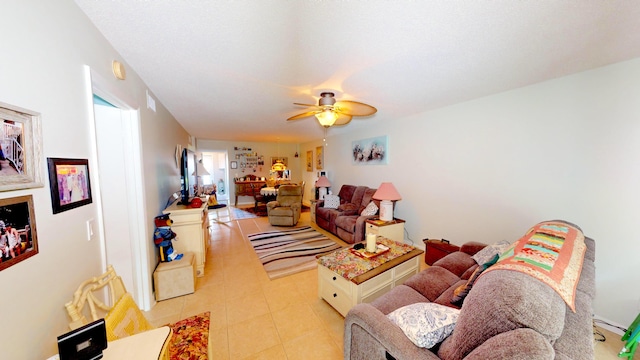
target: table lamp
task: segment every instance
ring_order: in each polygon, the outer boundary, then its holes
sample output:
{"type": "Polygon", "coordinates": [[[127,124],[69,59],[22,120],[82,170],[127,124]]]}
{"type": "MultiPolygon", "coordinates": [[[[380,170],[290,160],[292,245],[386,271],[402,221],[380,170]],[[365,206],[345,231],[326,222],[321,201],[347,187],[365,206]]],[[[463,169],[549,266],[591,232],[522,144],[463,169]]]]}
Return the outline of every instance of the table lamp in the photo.
{"type": "Polygon", "coordinates": [[[380,205],[380,220],[387,221],[393,221],[393,201],[401,200],[401,197],[391,182],[383,182],[374,194],[373,197],[374,199],[381,200],[380,205]]]}
{"type": "Polygon", "coordinates": [[[322,176],[316,181],[315,186],[320,189],[319,190],[319,199],[322,201],[327,193],[327,188],[331,186],[330,182],[326,176],[322,176]]]}

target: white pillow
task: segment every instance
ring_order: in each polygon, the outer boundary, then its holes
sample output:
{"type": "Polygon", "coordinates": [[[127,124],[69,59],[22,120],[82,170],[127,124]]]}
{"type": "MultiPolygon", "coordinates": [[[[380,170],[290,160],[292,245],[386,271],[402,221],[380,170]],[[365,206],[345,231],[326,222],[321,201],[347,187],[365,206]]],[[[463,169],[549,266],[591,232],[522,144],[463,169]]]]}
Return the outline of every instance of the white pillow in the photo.
{"type": "Polygon", "coordinates": [[[339,207],[340,203],[340,197],[337,195],[325,195],[324,200],[324,208],[327,208],[336,209],[339,207]]]}
{"type": "Polygon", "coordinates": [[[401,328],[404,333],[417,347],[430,348],[441,342],[453,332],[460,310],[435,303],[415,303],[397,309],[386,316],[392,321],[392,322],[401,328]]]}
{"type": "Polygon", "coordinates": [[[361,213],[360,215],[363,216],[371,216],[376,214],[378,210],[378,208],[374,202],[372,200],[367,206],[361,213]]]}
{"type": "Polygon", "coordinates": [[[473,259],[480,265],[482,265],[493,259],[496,254],[500,255],[512,244],[506,240],[502,240],[487,246],[472,256],[473,259]]]}

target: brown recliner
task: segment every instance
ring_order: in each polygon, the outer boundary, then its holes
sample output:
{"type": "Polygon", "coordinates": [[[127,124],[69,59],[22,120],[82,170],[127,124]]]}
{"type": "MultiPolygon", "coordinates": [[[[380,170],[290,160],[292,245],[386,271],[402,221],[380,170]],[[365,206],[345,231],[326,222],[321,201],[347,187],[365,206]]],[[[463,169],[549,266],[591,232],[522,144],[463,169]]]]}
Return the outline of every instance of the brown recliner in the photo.
{"type": "Polygon", "coordinates": [[[302,187],[298,185],[281,185],[278,190],[277,200],[267,203],[267,211],[270,224],[277,226],[292,226],[296,225],[300,217],[302,202],[302,187]]]}

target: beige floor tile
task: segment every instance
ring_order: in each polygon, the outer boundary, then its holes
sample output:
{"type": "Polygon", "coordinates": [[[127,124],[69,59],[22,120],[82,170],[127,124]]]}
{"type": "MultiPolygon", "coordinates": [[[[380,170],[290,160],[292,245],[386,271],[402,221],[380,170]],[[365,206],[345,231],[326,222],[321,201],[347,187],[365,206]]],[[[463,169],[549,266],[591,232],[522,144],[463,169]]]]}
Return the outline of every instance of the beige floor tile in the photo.
{"type": "Polygon", "coordinates": [[[334,343],[330,335],[323,329],[319,329],[307,333],[290,341],[284,342],[284,346],[287,357],[288,360],[295,360],[299,359],[310,360],[322,360],[343,359],[343,355],[339,348],[334,343]]]}
{"type": "Polygon", "coordinates": [[[304,335],[309,332],[314,331],[322,327],[322,324],[311,308],[306,303],[298,303],[289,306],[281,310],[272,313],[272,317],[282,341],[285,342],[304,335]]]}
{"type": "Polygon", "coordinates": [[[269,307],[263,293],[261,291],[257,291],[244,297],[230,299],[226,301],[228,323],[231,325],[246,321],[250,319],[271,313],[269,307]]]}
{"type": "Polygon", "coordinates": [[[277,331],[270,314],[266,314],[240,323],[228,326],[229,349],[230,359],[243,359],[249,356],[254,355],[280,344],[280,340],[277,331]]]}
{"type": "Polygon", "coordinates": [[[283,309],[291,305],[296,304],[303,303],[303,298],[296,285],[288,282],[282,282],[268,281],[263,283],[263,289],[265,297],[269,306],[270,311],[275,312],[283,309]]]}
{"type": "Polygon", "coordinates": [[[286,354],[282,345],[278,345],[247,357],[242,360],[278,360],[287,359],[286,354]]]}

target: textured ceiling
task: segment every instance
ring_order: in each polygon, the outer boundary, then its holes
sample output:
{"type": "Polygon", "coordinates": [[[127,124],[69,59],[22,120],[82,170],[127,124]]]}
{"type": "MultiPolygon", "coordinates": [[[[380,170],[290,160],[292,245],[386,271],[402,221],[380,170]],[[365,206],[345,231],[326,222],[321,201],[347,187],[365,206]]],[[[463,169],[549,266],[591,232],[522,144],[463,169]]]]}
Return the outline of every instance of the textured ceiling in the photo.
{"type": "MultiPolygon", "coordinates": [[[[198,138],[225,140],[303,142],[321,138],[324,130],[314,118],[286,122],[287,117],[306,111],[292,102],[314,104],[322,91],[334,91],[337,99],[361,101],[379,108],[373,117],[380,121],[395,121],[409,115],[629,59],[640,57],[640,1],[591,0],[557,1],[456,1],[370,0],[366,1],[308,0],[199,1],[193,0],[115,0],[111,1],[75,0],[77,4],[186,130],[198,138]]],[[[355,118],[348,126],[329,129],[330,133],[366,126],[367,118],[355,118]]]]}

